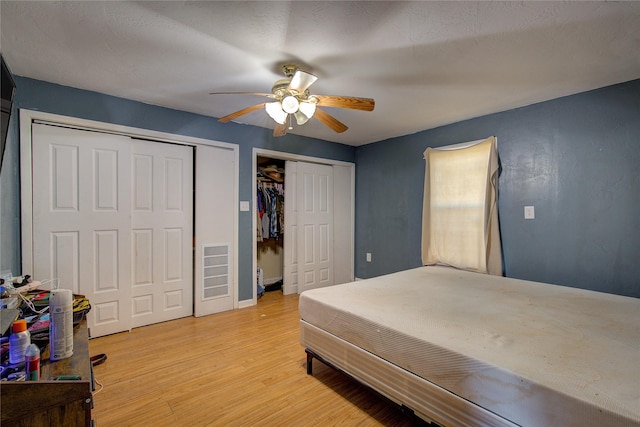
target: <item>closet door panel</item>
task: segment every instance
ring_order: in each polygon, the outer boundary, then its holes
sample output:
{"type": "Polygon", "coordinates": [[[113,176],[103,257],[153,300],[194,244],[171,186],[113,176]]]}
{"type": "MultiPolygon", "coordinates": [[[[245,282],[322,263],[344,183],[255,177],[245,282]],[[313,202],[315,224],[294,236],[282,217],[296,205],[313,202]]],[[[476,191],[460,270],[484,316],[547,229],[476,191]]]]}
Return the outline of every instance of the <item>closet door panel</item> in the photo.
{"type": "Polygon", "coordinates": [[[284,247],[284,294],[299,293],[308,288],[349,282],[354,280],[353,258],[354,246],[354,169],[352,165],[326,165],[290,160],[285,161],[285,218],[284,247]],[[326,215],[324,224],[317,223],[307,230],[308,222],[300,221],[303,216],[316,215],[326,215]],[[319,167],[324,173],[310,172],[307,167],[319,167]],[[317,262],[321,264],[317,269],[310,267],[317,262]],[[307,269],[303,270],[300,265],[307,265],[307,269]]]}
{"type": "Polygon", "coordinates": [[[354,280],[354,215],[355,207],[354,194],[355,190],[354,185],[354,171],[352,166],[333,165],[333,175],[334,197],[333,209],[334,227],[333,253],[334,283],[338,284],[350,282],[354,280]]]}
{"type": "Polygon", "coordinates": [[[132,164],[131,185],[133,189],[131,223],[134,250],[131,255],[133,272],[133,326],[138,327],[191,315],[193,296],[192,267],[193,203],[193,147],[156,143],[132,139],[132,164]]]}
{"type": "Polygon", "coordinates": [[[297,225],[301,231],[298,235],[298,246],[302,251],[302,257],[298,266],[299,273],[303,279],[303,283],[299,286],[298,293],[308,289],[333,285],[333,171],[332,166],[298,162],[297,177],[298,184],[297,191],[298,210],[297,225]]]}
{"type": "Polygon", "coordinates": [[[41,124],[32,124],[33,200],[33,277],[42,281],[54,279],[60,287],[88,297],[92,307],[87,317],[92,336],[99,336],[131,329],[130,242],[130,210],[131,194],[129,182],[130,168],[130,139],[126,137],[41,124]]]}
{"type": "Polygon", "coordinates": [[[197,151],[195,172],[197,185],[196,189],[195,236],[195,296],[195,315],[200,316],[234,309],[237,303],[236,262],[236,250],[233,245],[236,241],[238,210],[238,190],[237,151],[230,148],[207,146],[198,146],[197,151]]]}
{"type": "Polygon", "coordinates": [[[289,161],[285,161],[285,223],[284,242],[283,291],[284,295],[298,292],[298,232],[297,217],[298,213],[297,198],[297,162],[289,161]]]}

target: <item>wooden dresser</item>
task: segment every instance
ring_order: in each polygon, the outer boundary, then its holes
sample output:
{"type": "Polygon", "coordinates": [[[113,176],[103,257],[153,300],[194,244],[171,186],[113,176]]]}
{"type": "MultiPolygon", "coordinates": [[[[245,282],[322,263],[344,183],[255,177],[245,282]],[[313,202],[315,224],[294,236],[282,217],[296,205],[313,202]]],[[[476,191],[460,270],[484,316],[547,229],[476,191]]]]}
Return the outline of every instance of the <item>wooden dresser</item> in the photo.
{"type": "Polygon", "coordinates": [[[91,416],[93,383],[88,341],[88,331],[85,319],[74,328],[74,349],[72,357],[54,362],[50,362],[48,348],[41,354],[41,372],[40,381],[10,382],[0,382],[0,402],[1,408],[0,423],[1,427],[22,426],[48,426],[55,427],[92,426],[91,416]],[[65,375],[77,375],[81,379],[60,381],[51,379],[65,375]]]}

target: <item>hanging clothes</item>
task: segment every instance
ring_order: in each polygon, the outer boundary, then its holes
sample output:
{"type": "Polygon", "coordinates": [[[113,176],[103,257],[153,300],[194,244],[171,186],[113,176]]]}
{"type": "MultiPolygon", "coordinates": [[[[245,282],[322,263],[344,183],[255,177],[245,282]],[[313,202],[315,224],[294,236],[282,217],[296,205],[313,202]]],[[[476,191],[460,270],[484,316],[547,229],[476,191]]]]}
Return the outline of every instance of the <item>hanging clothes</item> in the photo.
{"type": "Polygon", "coordinates": [[[258,240],[263,239],[280,239],[281,235],[284,231],[283,222],[284,224],[284,188],[282,184],[268,181],[258,181],[257,190],[257,208],[259,219],[257,226],[257,230],[258,240]]]}
{"type": "Polygon", "coordinates": [[[262,186],[258,185],[257,194],[256,206],[257,234],[256,234],[258,243],[263,241],[263,237],[262,218],[264,214],[264,199],[262,193],[261,187],[262,186]]]}

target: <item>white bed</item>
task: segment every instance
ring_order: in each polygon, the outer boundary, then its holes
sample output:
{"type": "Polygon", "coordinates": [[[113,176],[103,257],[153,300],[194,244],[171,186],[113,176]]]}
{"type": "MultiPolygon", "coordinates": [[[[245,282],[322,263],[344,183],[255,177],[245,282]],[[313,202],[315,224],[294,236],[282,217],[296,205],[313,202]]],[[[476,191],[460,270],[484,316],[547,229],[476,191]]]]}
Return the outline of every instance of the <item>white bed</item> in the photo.
{"type": "Polygon", "coordinates": [[[640,426],[640,299],[463,271],[445,267],[429,266],[337,286],[306,291],[300,295],[301,341],[307,352],[308,373],[312,372],[312,359],[317,358],[343,371],[398,403],[408,407],[421,417],[444,426],[475,425],[572,426],[640,426]]]}

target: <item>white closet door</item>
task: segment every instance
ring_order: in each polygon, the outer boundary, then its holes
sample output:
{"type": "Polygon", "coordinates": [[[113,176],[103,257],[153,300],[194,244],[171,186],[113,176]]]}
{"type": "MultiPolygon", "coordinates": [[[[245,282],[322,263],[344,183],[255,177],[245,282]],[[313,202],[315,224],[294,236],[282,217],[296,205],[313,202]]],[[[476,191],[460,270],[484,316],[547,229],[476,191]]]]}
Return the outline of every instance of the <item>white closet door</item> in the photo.
{"type": "Polygon", "coordinates": [[[297,171],[296,195],[298,207],[297,225],[298,259],[298,293],[308,289],[334,285],[333,257],[333,166],[298,162],[297,171]]]}
{"type": "Polygon", "coordinates": [[[284,223],[285,229],[283,247],[284,254],[283,279],[283,294],[298,293],[298,235],[297,218],[298,214],[297,191],[297,162],[293,161],[285,161],[285,180],[284,184],[285,188],[284,209],[284,223]]]}
{"type": "MultiPolygon", "coordinates": [[[[299,293],[308,288],[349,282],[354,280],[353,265],[353,212],[354,208],[353,191],[353,178],[352,167],[348,166],[333,165],[332,177],[333,185],[333,204],[326,203],[327,206],[332,206],[332,224],[326,228],[327,232],[332,229],[333,246],[328,248],[333,280],[330,284],[326,280],[320,284],[314,283],[299,287],[299,260],[308,255],[309,242],[300,242],[298,221],[299,215],[308,215],[303,204],[308,197],[317,197],[318,195],[306,194],[299,199],[298,187],[299,181],[298,166],[302,162],[289,161],[285,162],[285,222],[284,245],[284,277],[283,294],[299,293]]],[[[311,278],[312,282],[317,277],[322,277],[322,272],[316,270],[311,278]]],[[[310,271],[312,263],[307,263],[307,276],[311,275],[310,271]]],[[[315,192],[315,185],[308,186],[315,192]]],[[[319,248],[315,253],[322,253],[319,248]]],[[[329,192],[325,197],[331,197],[329,192]]],[[[309,218],[302,220],[309,222],[309,218]]],[[[328,237],[324,241],[331,241],[328,237]]]]}
{"type": "Polygon", "coordinates": [[[59,286],[87,296],[92,306],[88,319],[92,337],[131,329],[130,207],[131,195],[129,176],[130,170],[130,138],[38,124],[34,124],[32,132],[33,186],[33,276],[36,280],[59,279],[59,286]]]}
{"type": "Polygon", "coordinates": [[[236,153],[230,148],[207,146],[198,146],[196,160],[196,202],[195,281],[195,316],[201,316],[234,309],[236,303],[235,252],[233,243],[236,239],[238,214],[236,153]]]}
{"type": "Polygon", "coordinates": [[[333,165],[333,177],[334,187],[333,205],[334,211],[333,216],[334,234],[333,254],[334,266],[334,284],[340,284],[350,282],[354,280],[353,258],[354,260],[354,212],[355,208],[353,195],[354,191],[353,172],[353,168],[349,166],[333,165]]]}
{"type": "Polygon", "coordinates": [[[131,223],[132,304],[133,328],[188,316],[193,313],[193,281],[192,252],[193,218],[193,148],[174,144],[163,144],[131,139],[131,168],[132,208],[131,223]]]}
{"type": "Polygon", "coordinates": [[[61,287],[88,296],[92,307],[88,315],[89,328],[93,337],[129,330],[135,327],[191,315],[193,311],[192,231],[193,227],[193,150],[189,147],[143,141],[109,134],[35,124],[33,130],[33,230],[34,266],[33,277],[39,280],[58,277],[61,287]]]}

